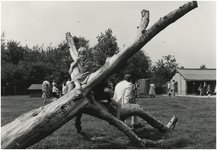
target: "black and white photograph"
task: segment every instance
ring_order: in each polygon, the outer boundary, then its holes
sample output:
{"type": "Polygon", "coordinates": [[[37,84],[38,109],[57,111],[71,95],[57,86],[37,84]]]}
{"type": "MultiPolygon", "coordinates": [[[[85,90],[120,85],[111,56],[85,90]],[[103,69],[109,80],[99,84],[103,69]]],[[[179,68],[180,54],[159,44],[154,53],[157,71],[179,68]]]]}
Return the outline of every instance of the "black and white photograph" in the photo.
{"type": "Polygon", "coordinates": [[[216,149],[216,1],[1,1],[1,149],[7,149],[216,149]]]}

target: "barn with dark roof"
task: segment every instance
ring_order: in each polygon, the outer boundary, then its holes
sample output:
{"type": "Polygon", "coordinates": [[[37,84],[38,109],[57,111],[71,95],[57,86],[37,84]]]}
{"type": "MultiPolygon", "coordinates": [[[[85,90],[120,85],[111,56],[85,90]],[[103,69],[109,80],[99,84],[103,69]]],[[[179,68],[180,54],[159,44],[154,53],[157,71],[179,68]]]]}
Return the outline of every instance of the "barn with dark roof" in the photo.
{"type": "Polygon", "coordinates": [[[173,78],[175,81],[176,90],[177,94],[181,95],[185,95],[192,94],[193,85],[193,81],[195,84],[195,89],[199,94],[199,91],[197,90],[200,84],[204,85],[203,84],[205,81],[206,83],[206,84],[211,86],[211,91],[215,92],[214,91],[216,86],[216,69],[176,69],[176,72],[173,78]]]}
{"type": "Polygon", "coordinates": [[[29,94],[30,92],[30,97],[42,97],[42,84],[33,84],[28,88],[29,94]]]}

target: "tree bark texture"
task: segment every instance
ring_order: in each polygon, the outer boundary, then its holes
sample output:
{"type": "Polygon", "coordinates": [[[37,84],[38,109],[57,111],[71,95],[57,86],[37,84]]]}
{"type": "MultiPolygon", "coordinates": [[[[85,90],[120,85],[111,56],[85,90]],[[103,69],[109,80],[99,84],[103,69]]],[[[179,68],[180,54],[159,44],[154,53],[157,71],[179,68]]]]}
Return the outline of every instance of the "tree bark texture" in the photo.
{"type": "MultiPolygon", "coordinates": [[[[70,33],[66,33],[66,38],[68,42],[68,45],[71,47],[69,48],[70,54],[73,60],[76,60],[78,57],[78,53],[74,43],[73,37],[69,35],[71,34],[70,33]]],[[[72,73],[71,74],[71,78],[74,78],[75,75],[79,73],[79,70],[77,66],[74,67],[76,68],[74,68],[72,73]]]]}
{"type": "MultiPolygon", "coordinates": [[[[148,26],[149,18],[149,13],[146,9],[142,11],[142,17],[140,25],[138,28],[138,35],[134,43],[120,51],[120,52],[112,57],[106,61],[105,65],[103,66],[97,71],[91,75],[90,79],[87,84],[83,86],[83,93],[84,97],[80,98],[76,97],[76,89],[74,89],[62,97],[55,101],[47,105],[31,111],[26,113],[15,119],[15,120],[1,128],[1,143],[3,149],[10,148],[26,148],[38,142],[46,137],[55,131],[66,123],[74,117],[80,113],[85,112],[89,113],[97,117],[101,118],[110,122],[117,127],[127,135],[135,144],[139,146],[143,146],[148,143],[159,143],[147,140],[143,140],[139,138],[122,122],[107,112],[105,108],[100,104],[95,101],[90,101],[85,97],[90,90],[96,85],[107,78],[114,72],[126,61],[142,48],[145,44],[161,31],[169,25],[174,22],[193,9],[197,7],[197,2],[193,1],[185,4],[162,18],[146,31],[146,27],[148,26]],[[93,111],[89,112],[88,109],[93,111]]],[[[144,119],[154,127],[159,129],[162,124],[153,117],[142,110],[122,110],[121,114],[125,117],[130,115],[127,113],[134,114],[135,112],[144,119]]],[[[70,36],[67,39],[70,46],[70,36]]],[[[74,54],[70,52],[70,54],[74,54]]],[[[166,127],[165,125],[162,126],[166,127]]]]}

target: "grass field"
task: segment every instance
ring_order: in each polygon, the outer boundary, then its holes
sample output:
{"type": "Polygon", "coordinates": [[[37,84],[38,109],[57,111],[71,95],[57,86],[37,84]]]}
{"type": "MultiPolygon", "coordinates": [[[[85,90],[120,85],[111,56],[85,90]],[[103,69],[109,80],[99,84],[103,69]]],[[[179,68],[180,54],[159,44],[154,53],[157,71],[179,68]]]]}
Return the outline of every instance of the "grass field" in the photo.
{"type": "MultiPolygon", "coordinates": [[[[164,139],[166,141],[157,147],[147,147],[154,149],[216,149],[216,98],[182,97],[179,96],[172,98],[157,95],[156,98],[142,97],[144,98],[137,98],[137,102],[158,120],[166,124],[167,124],[173,115],[178,115],[179,120],[176,126],[175,130],[166,133],[162,133],[152,127],[144,121],[141,122],[147,126],[143,129],[139,129],[135,131],[139,137],[154,140],[164,139]]],[[[83,128],[81,134],[77,134],[72,120],[67,123],[51,135],[29,148],[38,149],[136,149],[137,147],[121,132],[117,128],[110,126],[107,122],[91,116],[83,115],[82,120],[82,126],[83,128]]],[[[42,98],[31,98],[28,96],[1,96],[1,127],[12,121],[21,114],[44,105],[42,98]]]]}

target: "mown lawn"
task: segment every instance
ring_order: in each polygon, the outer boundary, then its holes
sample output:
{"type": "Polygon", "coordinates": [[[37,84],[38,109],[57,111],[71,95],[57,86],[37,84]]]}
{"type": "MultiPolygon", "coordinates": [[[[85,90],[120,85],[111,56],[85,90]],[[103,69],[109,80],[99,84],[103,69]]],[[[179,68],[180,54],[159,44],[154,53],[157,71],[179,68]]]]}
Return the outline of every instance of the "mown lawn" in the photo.
{"type": "MultiPolygon", "coordinates": [[[[182,97],[179,96],[172,98],[157,95],[156,98],[151,98],[147,97],[137,98],[137,102],[158,120],[166,124],[167,124],[173,115],[178,115],[179,120],[176,126],[175,130],[165,133],[160,132],[152,127],[144,121],[141,122],[147,126],[143,129],[139,129],[135,131],[139,137],[154,140],[164,139],[166,141],[157,147],[147,147],[154,149],[166,149],[164,148],[173,149],[216,149],[216,98],[182,97]]],[[[97,118],[83,114],[82,121],[82,126],[83,128],[81,134],[77,134],[72,120],[63,126],[51,135],[29,148],[36,149],[136,149],[137,147],[121,132],[116,128],[110,125],[106,122],[97,118]]],[[[44,105],[42,98],[31,98],[28,96],[1,96],[1,127],[12,121],[21,114],[44,105]]]]}

